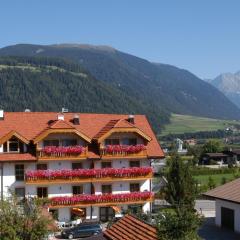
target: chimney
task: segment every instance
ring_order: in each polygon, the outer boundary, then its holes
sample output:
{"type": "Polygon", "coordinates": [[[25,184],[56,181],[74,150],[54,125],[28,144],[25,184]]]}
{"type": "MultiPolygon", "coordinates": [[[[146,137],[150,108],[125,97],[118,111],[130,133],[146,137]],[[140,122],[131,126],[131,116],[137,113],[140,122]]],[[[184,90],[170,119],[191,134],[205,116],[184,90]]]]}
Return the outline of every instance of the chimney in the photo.
{"type": "Polygon", "coordinates": [[[73,119],[73,124],[75,125],[79,125],[80,123],[79,115],[78,114],[74,114],[73,119]]]}
{"type": "Polygon", "coordinates": [[[129,115],[128,118],[128,122],[134,124],[135,123],[134,119],[134,115],[129,115]]]}
{"type": "Polygon", "coordinates": [[[4,118],[4,110],[1,110],[0,108],[0,120],[3,120],[4,118]]]}
{"type": "Polygon", "coordinates": [[[64,114],[60,113],[58,113],[57,118],[57,120],[64,120],[64,114]]]}

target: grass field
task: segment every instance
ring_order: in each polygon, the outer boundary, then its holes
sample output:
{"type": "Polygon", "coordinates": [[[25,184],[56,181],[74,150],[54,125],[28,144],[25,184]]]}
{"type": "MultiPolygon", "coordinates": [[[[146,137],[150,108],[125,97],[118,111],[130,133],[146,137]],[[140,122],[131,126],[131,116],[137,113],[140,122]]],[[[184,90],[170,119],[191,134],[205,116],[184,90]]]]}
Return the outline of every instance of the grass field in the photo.
{"type": "Polygon", "coordinates": [[[211,177],[214,181],[216,185],[217,186],[221,185],[222,179],[224,176],[226,180],[226,181],[230,181],[234,179],[234,174],[232,173],[228,173],[226,174],[218,174],[208,175],[204,175],[194,176],[194,180],[195,179],[202,185],[206,185],[208,184],[209,176],[211,176],[211,177]]]}
{"type": "Polygon", "coordinates": [[[239,122],[231,120],[221,120],[208,118],[198,117],[187,115],[172,114],[170,121],[171,121],[170,124],[166,125],[164,130],[162,131],[161,136],[163,136],[169,134],[180,134],[186,132],[211,131],[214,131],[220,129],[224,129],[234,124],[240,124],[239,122]]]}

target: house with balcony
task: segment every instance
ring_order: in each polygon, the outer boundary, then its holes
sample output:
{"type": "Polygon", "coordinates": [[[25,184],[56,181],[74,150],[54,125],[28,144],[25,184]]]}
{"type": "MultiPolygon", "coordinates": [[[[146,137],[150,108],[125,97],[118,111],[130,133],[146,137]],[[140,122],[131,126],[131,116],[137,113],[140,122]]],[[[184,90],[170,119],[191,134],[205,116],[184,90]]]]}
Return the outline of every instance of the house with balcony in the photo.
{"type": "Polygon", "coordinates": [[[47,205],[50,212],[60,221],[69,221],[78,217],[85,219],[96,219],[102,221],[108,221],[116,215],[129,209],[141,208],[146,212],[151,210],[151,203],[154,197],[151,191],[153,173],[150,162],[154,159],[162,159],[164,155],[147,119],[144,115],[93,114],[44,112],[5,112],[0,109],[0,190],[2,199],[12,191],[17,197],[27,199],[42,198],[47,205]]]}

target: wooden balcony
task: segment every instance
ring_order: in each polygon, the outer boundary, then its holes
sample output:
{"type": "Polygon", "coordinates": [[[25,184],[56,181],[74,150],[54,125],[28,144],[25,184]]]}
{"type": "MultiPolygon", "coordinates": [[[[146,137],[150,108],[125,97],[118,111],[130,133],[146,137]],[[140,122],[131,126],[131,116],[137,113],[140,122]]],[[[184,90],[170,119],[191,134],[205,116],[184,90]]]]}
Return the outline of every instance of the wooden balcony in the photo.
{"type": "MultiPolygon", "coordinates": [[[[145,167],[140,168],[134,168],[137,171],[139,170],[139,172],[132,173],[128,172],[133,168],[123,169],[119,169],[124,171],[124,173],[118,174],[109,174],[103,171],[108,171],[108,169],[91,169],[79,170],[80,172],[77,176],[69,176],[69,172],[70,173],[75,171],[73,170],[68,170],[68,175],[64,174],[59,174],[56,176],[55,172],[59,172],[59,170],[51,171],[51,175],[46,169],[46,173],[44,176],[44,170],[40,170],[33,171],[32,170],[30,174],[26,174],[25,179],[25,183],[28,185],[42,185],[63,184],[84,183],[88,183],[92,182],[92,183],[101,181],[102,182],[126,181],[140,181],[150,179],[154,176],[151,168],[145,167]],[[142,169],[145,172],[141,172],[142,169]],[[91,173],[94,172],[94,175],[91,173]]],[[[118,171],[118,169],[114,170],[118,171]]]]}
{"type": "MultiPolygon", "coordinates": [[[[137,204],[144,204],[148,202],[152,202],[154,201],[154,197],[152,193],[141,192],[143,193],[136,193],[143,196],[135,197],[130,197],[131,193],[119,194],[114,195],[120,195],[124,197],[115,198],[113,201],[110,197],[109,201],[108,199],[103,199],[104,195],[89,195],[85,197],[90,197],[90,199],[88,200],[83,200],[77,201],[75,196],[71,197],[57,197],[52,199],[49,199],[49,208],[53,208],[57,209],[59,208],[74,207],[78,207],[99,206],[112,206],[121,205],[128,204],[126,205],[137,204]],[[97,199],[95,200],[91,200],[91,197],[97,197],[97,199]],[[64,200],[62,201],[58,201],[59,198],[63,198],[64,200]]],[[[113,195],[111,194],[104,194],[108,197],[107,195],[113,195]]]]}
{"type": "Polygon", "coordinates": [[[85,149],[81,154],[71,153],[53,152],[55,153],[47,153],[41,149],[37,149],[37,158],[40,160],[82,160],[87,158],[88,153],[88,149],[86,147],[85,149]]]}
{"type": "Polygon", "coordinates": [[[114,158],[147,158],[147,151],[145,150],[143,150],[137,153],[131,153],[123,151],[119,151],[110,153],[107,151],[105,151],[107,150],[103,148],[101,149],[100,150],[100,154],[101,158],[105,159],[114,158]]]}

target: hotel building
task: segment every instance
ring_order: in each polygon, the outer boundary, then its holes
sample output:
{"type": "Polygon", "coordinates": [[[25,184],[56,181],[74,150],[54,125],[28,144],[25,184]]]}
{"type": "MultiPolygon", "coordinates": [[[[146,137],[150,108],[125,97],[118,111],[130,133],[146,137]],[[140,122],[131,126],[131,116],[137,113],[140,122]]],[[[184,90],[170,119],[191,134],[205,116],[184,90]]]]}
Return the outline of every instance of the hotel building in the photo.
{"type": "Polygon", "coordinates": [[[95,219],[103,221],[108,221],[117,214],[130,208],[141,207],[144,212],[150,211],[153,198],[151,191],[151,182],[153,175],[151,165],[152,159],[162,159],[164,155],[146,117],[141,115],[94,114],[44,112],[5,112],[0,109],[0,190],[2,198],[13,192],[20,198],[42,198],[46,200],[49,210],[56,216],[59,221],[69,221],[77,216],[88,219],[95,219]]]}

